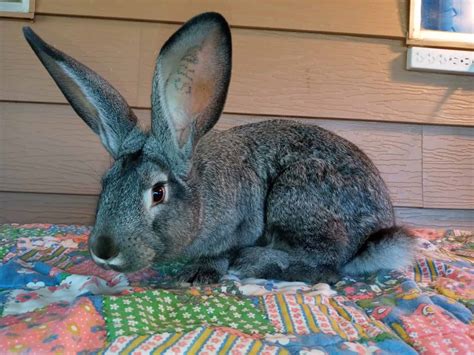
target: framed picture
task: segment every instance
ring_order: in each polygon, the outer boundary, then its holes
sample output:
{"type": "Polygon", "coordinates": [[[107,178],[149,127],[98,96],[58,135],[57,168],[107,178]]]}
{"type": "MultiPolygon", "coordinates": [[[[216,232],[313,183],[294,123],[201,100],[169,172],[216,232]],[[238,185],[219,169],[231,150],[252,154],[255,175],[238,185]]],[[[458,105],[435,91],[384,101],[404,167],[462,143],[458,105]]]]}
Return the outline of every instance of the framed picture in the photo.
{"type": "Polygon", "coordinates": [[[407,44],[414,45],[450,48],[474,49],[474,0],[411,0],[410,7],[410,20],[407,44]]]}
{"type": "Polygon", "coordinates": [[[0,17],[14,17],[33,18],[34,16],[35,0],[0,0],[0,17]]]}

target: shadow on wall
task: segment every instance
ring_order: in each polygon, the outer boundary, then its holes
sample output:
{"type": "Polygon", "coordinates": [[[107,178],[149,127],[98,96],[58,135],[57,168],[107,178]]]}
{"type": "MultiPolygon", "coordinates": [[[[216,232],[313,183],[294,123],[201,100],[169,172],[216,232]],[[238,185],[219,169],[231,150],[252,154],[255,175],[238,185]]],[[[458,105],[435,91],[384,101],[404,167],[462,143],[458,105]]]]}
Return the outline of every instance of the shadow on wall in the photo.
{"type": "Polygon", "coordinates": [[[399,1],[397,2],[398,12],[400,19],[401,31],[406,34],[408,32],[408,28],[410,8],[410,1],[408,0],[406,1],[399,1]]]}
{"type": "MultiPolygon", "coordinates": [[[[441,90],[444,89],[442,96],[430,113],[433,117],[438,116],[444,105],[454,93],[459,91],[464,92],[467,101],[472,99],[472,95],[474,95],[474,81],[469,75],[460,75],[439,73],[408,71],[406,68],[406,47],[404,47],[403,53],[399,53],[401,48],[393,46],[393,51],[399,54],[390,64],[391,80],[413,86],[413,99],[422,100],[430,100],[425,96],[424,87],[436,87],[441,90]]],[[[465,112],[462,114],[472,116],[474,112],[465,112]]],[[[466,106],[469,104],[466,101],[466,106]]]]}

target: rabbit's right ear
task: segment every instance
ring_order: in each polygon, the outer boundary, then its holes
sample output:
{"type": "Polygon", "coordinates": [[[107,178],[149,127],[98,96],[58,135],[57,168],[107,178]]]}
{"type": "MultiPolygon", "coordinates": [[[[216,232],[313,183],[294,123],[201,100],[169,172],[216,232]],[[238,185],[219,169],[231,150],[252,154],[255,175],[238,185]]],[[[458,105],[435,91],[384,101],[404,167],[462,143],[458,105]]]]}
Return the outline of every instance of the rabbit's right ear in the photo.
{"type": "Polygon", "coordinates": [[[226,97],[230,80],[231,68],[231,38],[229,26],[223,17],[216,13],[204,13],[193,18],[183,25],[164,45],[157,59],[152,89],[152,131],[156,138],[169,150],[177,150],[184,158],[189,158],[193,148],[199,139],[214,126],[222,112],[226,97]]]}
{"type": "Polygon", "coordinates": [[[104,79],[87,67],[69,56],[46,43],[29,27],[23,27],[24,36],[33,50],[54,80],[75,111],[95,133],[99,135],[104,146],[116,160],[130,145],[129,133],[136,127],[137,120],[135,115],[122,96],[104,79]]]}

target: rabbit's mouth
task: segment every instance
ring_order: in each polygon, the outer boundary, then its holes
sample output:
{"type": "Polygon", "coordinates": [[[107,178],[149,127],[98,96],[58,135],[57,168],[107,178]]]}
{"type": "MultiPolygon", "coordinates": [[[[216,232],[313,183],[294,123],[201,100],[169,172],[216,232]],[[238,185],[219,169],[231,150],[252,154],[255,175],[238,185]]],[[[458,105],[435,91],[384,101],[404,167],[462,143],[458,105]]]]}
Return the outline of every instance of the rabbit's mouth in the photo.
{"type": "Polygon", "coordinates": [[[157,252],[135,234],[128,234],[128,235],[108,233],[102,231],[106,228],[96,226],[89,238],[89,253],[93,261],[102,268],[108,270],[113,270],[117,272],[129,273],[138,271],[146,268],[151,265],[157,252]]]}
{"type": "Polygon", "coordinates": [[[143,258],[139,264],[131,263],[125,254],[120,252],[118,255],[110,259],[106,260],[101,259],[95,256],[94,253],[90,253],[93,260],[97,265],[106,270],[112,270],[118,272],[127,273],[136,272],[145,269],[151,265],[152,261],[147,258],[143,258]]]}
{"type": "Polygon", "coordinates": [[[116,256],[110,259],[106,260],[99,258],[91,251],[90,254],[94,262],[101,267],[107,270],[111,269],[115,271],[121,272],[126,271],[126,263],[125,261],[122,253],[120,253],[116,256]]]}

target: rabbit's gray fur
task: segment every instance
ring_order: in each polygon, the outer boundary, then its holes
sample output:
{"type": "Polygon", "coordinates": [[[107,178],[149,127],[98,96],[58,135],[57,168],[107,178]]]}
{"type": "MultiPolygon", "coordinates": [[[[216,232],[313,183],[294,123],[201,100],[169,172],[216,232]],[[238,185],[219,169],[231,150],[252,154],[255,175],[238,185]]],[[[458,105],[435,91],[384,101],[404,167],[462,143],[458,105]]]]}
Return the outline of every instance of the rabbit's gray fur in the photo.
{"type": "Polygon", "coordinates": [[[230,31],[224,19],[216,13],[206,13],[192,19],[167,41],[159,55],[153,81],[152,104],[152,129],[146,133],[137,128],[135,116],[122,97],[103,78],[72,58],[45,43],[29,29],[25,29],[26,38],[78,114],[101,138],[102,142],[116,161],[104,176],[90,247],[95,260],[103,266],[122,271],[133,271],[149,266],[152,262],[186,257],[194,261],[181,274],[182,279],[195,282],[215,282],[231,268],[245,277],[258,277],[308,281],[335,281],[341,273],[361,273],[408,265],[413,255],[413,239],[406,230],[395,226],[393,210],[388,191],[376,168],[363,152],[350,142],[322,128],[283,120],[272,120],[236,127],[222,132],[210,131],[221,114],[230,80],[231,56],[230,31]],[[157,182],[166,186],[167,197],[164,203],[151,207],[146,196],[157,182]]]}

